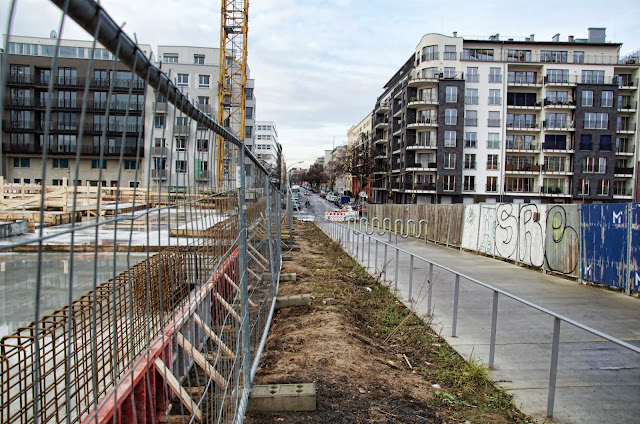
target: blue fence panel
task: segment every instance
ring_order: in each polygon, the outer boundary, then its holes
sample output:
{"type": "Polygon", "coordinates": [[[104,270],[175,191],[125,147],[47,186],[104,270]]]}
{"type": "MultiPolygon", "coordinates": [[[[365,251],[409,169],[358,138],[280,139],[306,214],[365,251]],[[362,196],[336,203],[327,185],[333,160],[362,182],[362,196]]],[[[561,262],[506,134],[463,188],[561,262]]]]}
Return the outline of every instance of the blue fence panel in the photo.
{"type": "Polygon", "coordinates": [[[634,203],[630,205],[631,209],[631,220],[632,224],[631,231],[631,261],[630,266],[631,270],[630,277],[630,290],[634,292],[640,292],[640,203],[634,203]]]}
{"type": "Polygon", "coordinates": [[[581,276],[583,280],[599,284],[612,286],[622,289],[626,289],[628,255],[627,254],[628,220],[626,204],[594,204],[592,205],[582,205],[581,217],[582,221],[582,265],[581,276]]]}

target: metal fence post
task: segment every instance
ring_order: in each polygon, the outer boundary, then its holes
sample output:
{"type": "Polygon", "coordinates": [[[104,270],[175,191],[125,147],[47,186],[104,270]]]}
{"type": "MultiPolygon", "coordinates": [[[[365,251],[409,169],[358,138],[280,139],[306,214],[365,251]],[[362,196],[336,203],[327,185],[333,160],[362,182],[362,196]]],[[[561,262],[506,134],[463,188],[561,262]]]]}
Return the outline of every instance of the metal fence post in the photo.
{"type": "Polygon", "coordinates": [[[495,289],[493,293],[492,314],[491,328],[490,339],[490,343],[489,358],[488,365],[489,369],[493,369],[494,367],[495,348],[496,342],[497,325],[498,311],[498,302],[499,294],[495,289]]]}
{"type": "MultiPolygon", "coordinates": [[[[242,314],[241,328],[242,338],[241,342],[242,354],[242,362],[245,391],[250,390],[251,384],[251,361],[249,317],[248,286],[248,257],[246,209],[245,187],[246,181],[246,177],[244,172],[240,172],[240,185],[238,189],[239,231],[239,253],[240,287],[241,314],[242,314]]],[[[244,148],[239,148],[239,164],[245,164],[245,157],[244,148]]]]}
{"type": "Polygon", "coordinates": [[[272,284],[273,291],[275,296],[277,293],[277,282],[275,277],[276,269],[274,251],[272,232],[272,215],[270,183],[269,178],[265,178],[265,194],[267,206],[267,214],[268,236],[268,241],[270,260],[270,272],[272,284]]]}
{"type": "Polygon", "coordinates": [[[454,296],[453,314],[452,331],[452,337],[456,337],[457,333],[458,306],[459,296],[459,285],[460,277],[457,273],[455,277],[454,296]]]}
{"type": "Polygon", "coordinates": [[[367,254],[367,270],[371,269],[370,268],[370,264],[371,246],[371,237],[369,234],[369,238],[367,246],[368,253],[367,254]]]}
{"type": "Polygon", "coordinates": [[[410,265],[409,284],[409,301],[413,303],[412,295],[413,285],[413,281],[414,261],[414,255],[410,255],[410,265]]]}
{"type": "Polygon", "coordinates": [[[398,281],[399,261],[399,250],[396,246],[395,263],[395,289],[397,292],[398,288],[398,281]]]}
{"type": "Polygon", "coordinates": [[[557,375],[558,358],[559,350],[560,326],[561,321],[558,317],[554,317],[553,336],[552,343],[551,364],[550,368],[549,387],[547,407],[547,417],[551,418],[553,415],[555,398],[555,394],[557,375]]]}
{"type": "Polygon", "coordinates": [[[287,191],[288,199],[288,206],[287,204],[288,212],[288,216],[289,236],[289,243],[292,247],[293,243],[293,207],[292,196],[290,186],[287,191]]]}
{"type": "Polygon", "coordinates": [[[355,254],[354,258],[356,261],[357,262],[358,261],[359,251],[359,234],[356,234],[355,228],[355,224],[354,226],[353,235],[355,246],[355,254]]]}
{"type": "Polygon", "coordinates": [[[361,259],[362,263],[364,263],[364,259],[365,245],[365,235],[366,234],[362,233],[362,242],[361,255],[361,259]]]}
{"type": "Polygon", "coordinates": [[[429,277],[428,298],[428,313],[431,314],[432,302],[433,282],[434,284],[433,277],[433,271],[434,267],[433,263],[429,263],[429,277]]]}
{"type": "Polygon", "coordinates": [[[387,271],[387,254],[388,246],[386,243],[384,246],[384,253],[383,272],[383,280],[386,281],[387,271]]]}
{"type": "Polygon", "coordinates": [[[378,269],[378,246],[379,242],[376,238],[375,251],[375,253],[374,258],[375,256],[374,274],[377,273],[378,269]]]}

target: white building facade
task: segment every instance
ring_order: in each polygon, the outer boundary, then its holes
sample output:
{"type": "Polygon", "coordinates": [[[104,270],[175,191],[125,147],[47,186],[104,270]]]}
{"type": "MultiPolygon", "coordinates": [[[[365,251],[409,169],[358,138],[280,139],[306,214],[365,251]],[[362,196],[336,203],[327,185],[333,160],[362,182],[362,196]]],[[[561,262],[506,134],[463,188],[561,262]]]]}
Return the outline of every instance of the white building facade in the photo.
{"type": "Polygon", "coordinates": [[[274,121],[256,121],[255,126],[254,152],[258,159],[262,161],[266,168],[272,170],[276,170],[279,165],[279,159],[281,156],[281,146],[278,141],[277,127],[274,121]]]}

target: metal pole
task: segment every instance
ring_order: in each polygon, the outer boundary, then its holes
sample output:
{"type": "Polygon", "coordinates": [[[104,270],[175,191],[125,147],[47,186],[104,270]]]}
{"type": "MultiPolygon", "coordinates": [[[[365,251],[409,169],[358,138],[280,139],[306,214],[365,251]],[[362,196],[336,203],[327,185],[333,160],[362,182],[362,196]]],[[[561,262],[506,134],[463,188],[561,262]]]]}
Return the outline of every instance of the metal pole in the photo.
{"type": "Polygon", "coordinates": [[[554,321],[552,345],[551,362],[549,382],[549,387],[547,407],[547,417],[553,417],[557,372],[559,348],[560,326],[561,321],[558,317],[554,317],[554,321]]]}
{"type": "Polygon", "coordinates": [[[288,215],[289,237],[289,243],[291,247],[293,244],[293,235],[292,237],[293,229],[293,206],[291,192],[289,186],[288,193],[288,208],[289,212],[288,215]]]}
{"type": "Polygon", "coordinates": [[[364,263],[365,244],[365,235],[366,234],[362,233],[362,241],[361,258],[361,262],[364,263]]]}
{"type": "Polygon", "coordinates": [[[371,269],[370,268],[370,264],[371,246],[371,236],[367,236],[369,237],[368,244],[367,262],[367,270],[371,269]]]}
{"type": "Polygon", "coordinates": [[[413,302],[412,296],[413,282],[414,261],[414,255],[410,255],[410,266],[409,285],[409,302],[413,302]]]}
{"type": "Polygon", "coordinates": [[[377,273],[378,267],[378,245],[379,241],[376,239],[375,249],[375,253],[374,258],[375,256],[374,274],[377,273]]]}
{"type": "Polygon", "coordinates": [[[497,323],[498,313],[498,303],[499,293],[494,290],[493,295],[492,313],[491,330],[490,341],[489,360],[488,365],[489,369],[493,369],[494,367],[495,348],[496,342],[497,323]]]}
{"type": "Polygon", "coordinates": [[[398,281],[399,261],[399,250],[396,246],[395,261],[395,289],[397,292],[398,288],[398,281]]]}
{"type": "Polygon", "coordinates": [[[384,246],[384,253],[383,272],[383,281],[386,281],[387,269],[387,252],[388,246],[386,243],[384,246]]]}
{"type": "Polygon", "coordinates": [[[433,283],[433,271],[434,267],[433,263],[429,263],[429,275],[428,302],[428,312],[431,316],[432,301],[433,283]]]}
{"type": "Polygon", "coordinates": [[[269,178],[265,178],[265,189],[267,208],[268,241],[270,260],[270,271],[271,279],[273,286],[272,285],[274,295],[278,294],[277,293],[277,280],[275,274],[276,270],[274,250],[272,232],[272,216],[270,183],[269,178]]]}
{"type": "Polygon", "coordinates": [[[452,337],[456,337],[457,329],[458,308],[459,294],[459,286],[460,276],[456,273],[455,280],[454,297],[453,314],[452,333],[452,337]]]}
{"type": "MultiPolygon", "coordinates": [[[[240,172],[240,187],[238,188],[239,224],[239,266],[241,277],[240,281],[241,303],[241,311],[242,315],[241,328],[242,339],[241,343],[242,353],[242,362],[245,390],[250,390],[251,384],[251,361],[250,338],[249,315],[248,288],[247,222],[246,221],[246,207],[245,190],[246,178],[244,172],[240,172]]],[[[239,163],[244,164],[245,160],[244,149],[240,147],[239,152],[239,163]]]]}
{"type": "MultiPolygon", "coordinates": [[[[353,233],[355,245],[355,254],[354,258],[357,262],[358,259],[359,251],[359,235],[355,233],[355,229],[354,227],[353,233]]],[[[355,225],[354,226],[355,228],[355,225]]]]}

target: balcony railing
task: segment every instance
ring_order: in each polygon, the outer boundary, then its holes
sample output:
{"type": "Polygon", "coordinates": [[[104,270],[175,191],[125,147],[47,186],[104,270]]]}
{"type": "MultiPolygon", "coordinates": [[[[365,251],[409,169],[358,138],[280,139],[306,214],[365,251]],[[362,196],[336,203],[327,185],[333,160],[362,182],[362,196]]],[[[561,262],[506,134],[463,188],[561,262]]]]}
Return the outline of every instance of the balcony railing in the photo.
{"type": "Polygon", "coordinates": [[[542,78],[536,76],[532,77],[526,76],[508,75],[507,82],[508,85],[525,85],[523,86],[532,85],[538,85],[542,84],[542,78]]]}
{"type": "Polygon", "coordinates": [[[467,74],[466,79],[467,82],[471,83],[475,83],[479,82],[479,74],[467,74]]]}
{"type": "Polygon", "coordinates": [[[635,131],[635,124],[632,122],[628,122],[625,124],[618,124],[616,128],[617,128],[617,132],[631,132],[635,131]]]}
{"type": "Polygon", "coordinates": [[[637,108],[637,102],[625,102],[622,104],[617,106],[619,111],[630,110],[636,110],[637,108]]]}
{"type": "Polygon", "coordinates": [[[433,169],[437,169],[437,163],[435,162],[427,162],[411,161],[407,161],[406,167],[409,168],[414,168],[433,169]]]}
{"type": "Polygon", "coordinates": [[[486,184],[485,186],[485,190],[488,192],[497,192],[498,190],[497,185],[495,184],[486,184]]]}
{"type": "Polygon", "coordinates": [[[569,167],[567,166],[567,162],[565,161],[566,162],[561,162],[553,164],[543,164],[542,167],[542,172],[549,173],[560,173],[571,172],[569,167]]]}
{"type": "Polygon", "coordinates": [[[495,75],[489,74],[488,82],[491,83],[501,83],[502,81],[502,75],[495,75]]]}
{"type": "Polygon", "coordinates": [[[569,141],[563,141],[565,142],[557,141],[549,142],[551,141],[545,141],[542,146],[543,150],[572,150],[572,147],[569,141]]]}
{"type": "Polygon", "coordinates": [[[162,180],[166,180],[167,178],[167,170],[165,169],[152,169],[151,172],[152,179],[162,180]]]}
{"type": "Polygon", "coordinates": [[[548,99],[544,99],[543,103],[545,107],[546,106],[575,106],[575,101],[573,100],[560,101],[556,100],[552,101],[548,99]]]}
{"type": "Polygon", "coordinates": [[[30,107],[34,106],[34,99],[31,97],[6,97],[5,101],[5,105],[8,107],[30,107]]]}
{"type": "Polygon", "coordinates": [[[164,156],[164,157],[168,156],[168,149],[167,147],[153,146],[151,150],[152,155],[155,156],[164,156]]]}
{"type": "Polygon", "coordinates": [[[198,172],[196,170],[196,178],[194,178],[198,181],[207,181],[209,178],[209,171],[207,170],[200,170],[198,175],[197,176],[198,172]]]}
{"type": "MultiPolygon", "coordinates": [[[[54,144],[46,145],[47,153],[61,155],[75,155],[80,148],[80,153],[84,155],[97,156],[101,155],[108,156],[120,156],[121,152],[125,156],[137,156],[144,157],[144,150],[142,147],[130,146],[103,146],[101,151],[101,146],[91,145],[81,145],[83,146],[64,144],[54,144]]],[[[3,143],[2,147],[3,153],[26,154],[42,154],[44,149],[40,144],[36,144],[26,143],[22,144],[16,143],[3,143]]]]}
{"type": "Polygon", "coordinates": [[[536,164],[526,164],[528,163],[520,164],[508,163],[505,165],[505,169],[508,173],[509,171],[514,172],[512,171],[521,172],[540,172],[540,165],[536,164]]]}
{"type": "Polygon", "coordinates": [[[479,98],[476,96],[465,96],[465,104],[468,105],[478,105],[479,103],[479,98]]]}
{"type": "Polygon", "coordinates": [[[435,191],[436,189],[436,184],[434,183],[417,183],[415,184],[409,183],[409,187],[407,187],[408,190],[412,190],[431,191],[435,191]]]}
{"type": "Polygon", "coordinates": [[[488,105],[501,105],[501,98],[499,97],[488,97],[488,105]]]}
{"type": "Polygon", "coordinates": [[[543,123],[543,127],[546,129],[574,129],[574,123],[570,121],[560,121],[544,120],[543,123]]]}
{"type": "Polygon", "coordinates": [[[509,129],[538,129],[539,127],[538,123],[516,122],[507,122],[506,124],[506,128],[509,129]]]}
{"type": "Polygon", "coordinates": [[[477,126],[478,122],[478,119],[476,118],[464,118],[465,126],[477,126]]]}
{"type": "Polygon", "coordinates": [[[500,127],[500,119],[488,119],[488,127],[500,127]]]}
{"type": "Polygon", "coordinates": [[[539,151],[540,147],[537,141],[512,141],[508,140],[506,143],[506,150],[531,151],[539,151]]]}
{"type": "Polygon", "coordinates": [[[564,189],[563,187],[553,186],[544,186],[542,187],[541,188],[541,194],[549,194],[553,195],[566,194],[564,189]]]}
{"type": "Polygon", "coordinates": [[[618,85],[618,78],[614,76],[595,77],[578,75],[546,75],[544,78],[544,85],[570,85],[581,84],[604,85],[610,85],[608,84],[618,85]]]}
{"type": "Polygon", "coordinates": [[[633,175],[634,168],[632,167],[615,167],[614,170],[614,174],[619,175],[633,175]]]}

